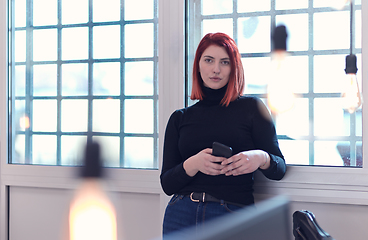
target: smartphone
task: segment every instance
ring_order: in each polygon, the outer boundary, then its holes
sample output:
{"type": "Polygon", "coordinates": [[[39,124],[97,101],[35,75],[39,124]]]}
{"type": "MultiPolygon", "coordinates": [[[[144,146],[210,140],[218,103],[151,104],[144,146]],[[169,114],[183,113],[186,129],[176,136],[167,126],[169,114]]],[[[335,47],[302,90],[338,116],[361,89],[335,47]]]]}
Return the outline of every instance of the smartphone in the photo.
{"type": "Polygon", "coordinates": [[[212,149],[212,155],[222,157],[228,158],[232,156],[232,148],[223,144],[217,142],[213,142],[212,149]]]}

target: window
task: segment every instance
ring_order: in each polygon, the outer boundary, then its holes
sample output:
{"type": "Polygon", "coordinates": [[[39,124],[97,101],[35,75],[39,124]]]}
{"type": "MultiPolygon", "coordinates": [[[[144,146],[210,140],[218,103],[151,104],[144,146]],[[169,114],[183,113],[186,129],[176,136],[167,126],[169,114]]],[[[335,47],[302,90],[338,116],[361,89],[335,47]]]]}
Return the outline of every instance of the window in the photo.
{"type": "MultiPolygon", "coordinates": [[[[271,0],[253,1],[229,0],[189,0],[188,4],[189,14],[187,25],[188,34],[187,61],[188,65],[187,74],[191,76],[192,63],[197,45],[202,37],[208,32],[224,32],[234,38],[238,45],[241,54],[245,72],[246,86],[245,94],[259,96],[267,105],[267,86],[273,78],[270,74],[271,33],[273,28],[281,24],[286,26],[288,33],[287,49],[289,54],[287,59],[290,81],[290,87],[296,95],[294,106],[290,111],[281,114],[273,115],[279,140],[280,147],[289,165],[343,166],[362,167],[362,113],[361,108],[351,114],[341,106],[341,97],[342,88],[340,84],[345,76],[345,56],[350,53],[350,8],[347,4],[341,11],[331,7],[331,1],[308,0],[298,1],[271,0]]],[[[354,18],[352,22],[352,52],[357,55],[358,63],[358,69],[361,69],[361,1],[355,1],[353,7],[354,18]]],[[[358,70],[357,77],[361,83],[362,71],[358,70]]],[[[190,87],[191,79],[189,78],[187,95],[190,95],[190,87]]]]}
{"type": "Polygon", "coordinates": [[[158,169],[158,23],[157,0],[77,0],[10,0],[9,5],[9,123],[11,131],[9,138],[9,164],[78,165],[82,157],[83,146],[89,136],[101,143],[103,158],[107,167],[139,168],[158,169]]]}

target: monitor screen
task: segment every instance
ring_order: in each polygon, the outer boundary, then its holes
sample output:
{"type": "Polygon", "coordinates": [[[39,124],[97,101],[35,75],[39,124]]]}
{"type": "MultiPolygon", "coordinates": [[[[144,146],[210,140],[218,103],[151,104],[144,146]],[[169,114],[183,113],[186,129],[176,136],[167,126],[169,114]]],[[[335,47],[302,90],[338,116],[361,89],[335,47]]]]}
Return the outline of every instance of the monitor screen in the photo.
{"type": "Polygon", "coordinates": [[[186,239],[201,240],[281,240],[292,240],[292,226],[291,222],[292,216],[289,212],[289,201],[286,197],[278,196],[273,198],[262,201],[256,204],[256,208],[244,208],[232,214],[229,214],[211,221],[205,224],[200,228],[193,227],[188,229],[165,236],[164,240],[182,240],[186,239]]]}

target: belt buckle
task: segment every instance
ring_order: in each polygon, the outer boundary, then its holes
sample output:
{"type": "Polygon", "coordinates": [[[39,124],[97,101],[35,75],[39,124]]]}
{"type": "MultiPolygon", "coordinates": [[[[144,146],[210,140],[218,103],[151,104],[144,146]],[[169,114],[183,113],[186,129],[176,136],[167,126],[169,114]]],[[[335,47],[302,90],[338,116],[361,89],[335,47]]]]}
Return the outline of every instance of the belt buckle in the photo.
{"type": "MultiPolygon", "coordinates": [[[[191,201],[196,202],[200,202],[199,198],[197,201],[197,199],[193,199],[193,195],[194,193],[193,191],[190,195],[190,197],[191,201]]],[[[202,195],[202,202],[205,202],[205,192],[203,192],[202,195]]]]}

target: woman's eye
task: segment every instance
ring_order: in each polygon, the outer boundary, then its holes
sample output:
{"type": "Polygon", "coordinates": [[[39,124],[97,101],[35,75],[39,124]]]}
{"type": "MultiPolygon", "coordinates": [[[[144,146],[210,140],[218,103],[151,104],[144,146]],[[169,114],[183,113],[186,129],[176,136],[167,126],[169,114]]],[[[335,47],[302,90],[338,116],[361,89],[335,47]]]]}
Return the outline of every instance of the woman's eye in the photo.
{"type": "Polygon", "coordinates": [[[212,62],[212,59],[206,59],[203,61],[208,62],[212,62]]]}
{"type": "Polygon", "coordinates": [[[227,65],[231,64],[230,63],[230,61],[223,61],[222,64],[227,65]]]}

